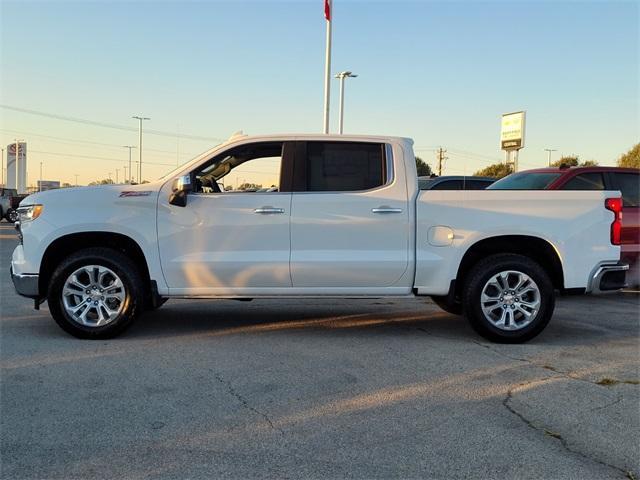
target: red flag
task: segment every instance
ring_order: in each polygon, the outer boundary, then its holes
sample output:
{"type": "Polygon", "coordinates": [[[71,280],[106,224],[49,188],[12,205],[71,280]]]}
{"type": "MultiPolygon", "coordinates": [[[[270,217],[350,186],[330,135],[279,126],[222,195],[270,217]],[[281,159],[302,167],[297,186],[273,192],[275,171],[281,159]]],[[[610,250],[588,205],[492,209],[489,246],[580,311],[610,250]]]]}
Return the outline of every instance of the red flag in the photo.
{"type": "Polygon", "coordinates": [[[331,11],[330,0],[324,0],[324,12],[326,20],[330,21],[331,19],[331,11]]]}

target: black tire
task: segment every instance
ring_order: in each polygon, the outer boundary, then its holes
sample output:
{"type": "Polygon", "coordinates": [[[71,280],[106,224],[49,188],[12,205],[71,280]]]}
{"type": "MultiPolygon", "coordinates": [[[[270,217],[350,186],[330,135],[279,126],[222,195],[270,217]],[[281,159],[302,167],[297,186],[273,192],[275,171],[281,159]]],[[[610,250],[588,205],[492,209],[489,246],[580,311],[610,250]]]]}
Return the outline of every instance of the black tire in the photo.
{"type": "Polygon", "coordinates": [[[15,223],[18,219],[19,218],[18,213],[15,209],[11,208],[7,210],[5,218],[6,218],[8,222],[15,223]]]}
{"type": "Polygon", "coordinates": [[[105,339],[117,336],[130,326],[135,319],[142,311],[144,303],[144,296],[141,275],[133,262],[120,252],[107,248],[87,248],[74,253],[62,261],[52,274],[49,284],[47,298],[51,314],[58,325],[68,333],[78,338],[87,339],[105,339]],[[124,292],[123,306],[117,317],[108,324],[101,326],[89,326],[80,324],[73,319],[64,306],[62,293],[64,285],[68,277],[79,268],[90,265],[103,266],[113,271],[122,281],[124,292]]]}
{"type": "Polygon", "coordinates": [[[475,331],[488,340],[499,343],[520,343],[525,342],[540,334],[549,322],[553,313],[555,305],[555,294],[552,282],[546,271],[537,263],[526,256],[514,254],[496,254],[483,259],[473,266],[467,276],[463,291],[463,302],[465,306],[465,315],[475,331]],[[481,298],[482,290],[491,277],[505,271],[514,271],[523,273],[532,279],[538,287],[540,305],[533,319],[528,325],[516,330],[505,330],[497,327],[488,320],[482,309],[481,298]]]}
{"type": "Polygon", "coordinates": [[[430,296],[431,300],[440,308],[446,312],[455,315],[463,315],[463,309],[462,304],[458,303],[454,303],[452,304],[448,302],[446,296],[430,296]]]}

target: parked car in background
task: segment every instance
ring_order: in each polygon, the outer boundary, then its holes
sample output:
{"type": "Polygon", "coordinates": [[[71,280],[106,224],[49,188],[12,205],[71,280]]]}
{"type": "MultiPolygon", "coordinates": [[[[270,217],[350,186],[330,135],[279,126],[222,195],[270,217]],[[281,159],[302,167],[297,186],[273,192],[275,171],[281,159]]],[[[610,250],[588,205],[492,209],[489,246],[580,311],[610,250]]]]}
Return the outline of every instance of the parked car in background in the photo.
{"type": "Polygon", "coordinates": [[[621,242],[621,260],[631,266],[627,274],[627,281],[630,286],[640,286],[640,169],[611,167],[596,167],[544,168],[520,172],[507,176],[491,185],[488,189],[497,190],[536,190],[540,189],[551,190],[619,190],[622,194],[623,204],[621,242]]]}
{"type": "Polygon", "coordinates": [[[8,222],[15,222],[18,218],[17,209],[20,201],[26,197],[26,195],[18,195],[16,189],[6,188],[0,188],[0,220],[5,217],[8,222]]]}
{"type": "Polygon", "coordinates": [[[483,190],[497,180],[491,177],[467,176],[419,176],[418,181],[420,190],[483,190]]]}

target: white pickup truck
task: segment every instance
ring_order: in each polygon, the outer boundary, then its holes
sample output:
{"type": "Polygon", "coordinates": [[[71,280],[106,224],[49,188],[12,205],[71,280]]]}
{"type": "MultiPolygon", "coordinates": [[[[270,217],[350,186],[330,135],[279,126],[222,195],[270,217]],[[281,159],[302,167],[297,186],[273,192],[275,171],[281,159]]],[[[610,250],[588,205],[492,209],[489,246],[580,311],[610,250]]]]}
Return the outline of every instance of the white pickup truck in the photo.
{"type": "Polygon", "coordinates": [[[312,135],[253,136],[238,136],[198,157],[152,184],[71,188],[34,194],[22,201],[17,225],[20,241],[13,254],[11,272],[17,293],[35,299],[36,308],[47,299],[53,319],[66,331],[80,338],[107,338],[121,333],[142,311],[159,307],[167,298],[367,297],[428,295],[447,312],[465,315],[477,332],[493,342],[523,342],[542,332],[553,314],[555,293],[594,293],[622,288],[627,267],[619,262],[620,192],[611,191],[419,191],[411,139],[397,137],[312,135]]]}

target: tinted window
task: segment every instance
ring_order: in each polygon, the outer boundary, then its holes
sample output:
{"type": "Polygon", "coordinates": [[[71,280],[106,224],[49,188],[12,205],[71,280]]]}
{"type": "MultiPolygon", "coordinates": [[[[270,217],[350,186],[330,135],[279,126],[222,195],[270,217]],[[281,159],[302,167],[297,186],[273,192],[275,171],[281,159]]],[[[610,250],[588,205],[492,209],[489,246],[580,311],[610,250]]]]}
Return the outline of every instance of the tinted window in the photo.
{"type": "Polygon", "coordinates": [[[461,190],[462,188],[462,181],[460,180],[446,180],[448,181],[443,181],[435,184],[431,189],[434,190],[461,190]]]}
{"type": "Polygon", "coordinates": [[[605,187],[603,177],[601,173],[583,173],[585,174],[580,174],[574,177],[562,186],[562,190],[605,190],[605,187]]]}
{"type": "Polygon", "coordinates": [[[622,194],[624,206],[631,207],[636,207],[640,206],[640,175],[631,173],[616,173],[614,174],[618,187],[622,194]]]}
{"type": "Polygon", "coordinates": [[[384,145],[380,144],[339,142],[307,142],[306,180],[307,191],[354,191],[365,190],[381,186],[385,183],[384,150],[384,145]]]}
{"type": "Polygon", "coordinates": [[[482,180],[467,180],[465,185],[465,189],[470,190],[480,190],[485,189],[492,184],[492,181],[482,180]]]}
{"type": "Polygon", "coordinates": [[[524,172],[512,174],[490,185],[487,189],[496,190],[541,190],[547,187],[561,175],[560,173],[531,173],[524,172]]]}

